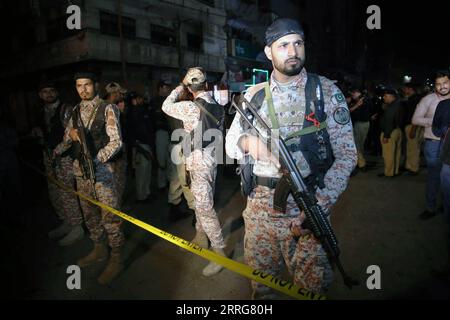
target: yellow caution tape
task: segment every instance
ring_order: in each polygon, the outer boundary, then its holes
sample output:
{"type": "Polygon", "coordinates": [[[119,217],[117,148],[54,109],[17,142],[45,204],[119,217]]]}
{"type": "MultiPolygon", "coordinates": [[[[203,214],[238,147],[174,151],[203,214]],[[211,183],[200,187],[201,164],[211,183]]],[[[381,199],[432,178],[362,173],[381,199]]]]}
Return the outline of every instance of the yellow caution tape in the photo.
{"type": "Polygon", "coordinates": [[[88,201],[144,229],[170,242],[199,256],[222,265],[226,268],[245,277],[260,283],[294,298],[301,300],[326,300],[325,296],[317,294],[284,280],[278,278],[233,260],[217,254],[214,252],[203,248],[195,244],[152,226],[111,207],[91,198],[68,187],[53,177],[47,175],[29,163],[22,161],[27,165],[46,177],[50,181],[66,191],[71,192],[88,201]]]}

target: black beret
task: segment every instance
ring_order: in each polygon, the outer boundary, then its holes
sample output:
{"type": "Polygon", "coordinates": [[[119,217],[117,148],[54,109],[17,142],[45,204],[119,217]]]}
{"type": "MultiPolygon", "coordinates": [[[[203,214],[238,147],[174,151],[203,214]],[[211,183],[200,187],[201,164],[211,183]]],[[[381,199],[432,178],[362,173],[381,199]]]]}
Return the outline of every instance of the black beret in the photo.
{"type": "Polygon", "coordinates": [[[79,79],[90,79],[94,82],[98,81],[97,80],[96,74],[92,72],[76,72],[74,76],[74,81],[75,81],[79,79]]]}
{"type": "Polygon", "coordinates": [[[38,86],[38,91],[40,91],[45,88],[56,88],[55,83],[51,81],[41,81],[38,86]]]}
{"type": "Polygon", "coordinates": [[[284,36],[291,34],[299,34],[304,40],[304,31],[300,24],[295,20],[287,18],[281,18],[274,21],[267,29],[265,34],[266,44],[268,47],[274,42],[284,36]]]}
{"type": "Polygon", "coordinates": [[[383,93],[386,94],[390,94],[396,96],[398,96],[398,92],[395,88],[391,87],[386,87],[383,93]]]}
{"type": "Polygon", "coordinates": [[[402,85],[404,86],[402,87],[415,89],[419,86],[417,84],[412,82],[409,82],[402,85]]]}

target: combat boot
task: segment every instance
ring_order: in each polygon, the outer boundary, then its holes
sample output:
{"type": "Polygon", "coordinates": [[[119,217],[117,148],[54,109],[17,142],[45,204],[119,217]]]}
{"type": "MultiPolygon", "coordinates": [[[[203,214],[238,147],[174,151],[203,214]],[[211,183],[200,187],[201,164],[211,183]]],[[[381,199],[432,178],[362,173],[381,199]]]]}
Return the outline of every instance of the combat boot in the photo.
{"type": "Polygon", "coordinates": [[[208,238],[205,232],[204,231],[200,231],[202,232],[197,231],[195,236],[190,242],[194,243],[202,247],[207,249],[208,247],[208,238]]]}
{"type": "Polygon", "coordinates": [[[102,285],[107,285],[111,283],[121,272],[123,269],[123,264],[122,249],[123,248],[119,247],[117,248],[113,248],[111,251],[111,255],[107,265],[105,269],[99,277],[98,279],[98,283],[102,285]]]}
{"type": "Polygon", "coordinates": [[[67,235],[58,242],[59,246],[68,246],[79,240],[81,240],[84,236],[84,231],[82,226],[80,225],[76,225],[78,226],[74,226],[67,235]]]}
{"type": "Polygon", "coordinates": [[[64,221],[60,226],[52,230],[48,233],[48,237],[51,239],[54,239],[59,238],[64,236],[71,231],[71,226],[67,223],[64,221]]]}
{"type": "Polygon", "coordinates": [[[95,241],[93,250],[86,256],[80,259],[77,263],[81,268],[89,266],[93,264],[98,263],[104,261],[108,258],[108,250],[107,245],[103,242],[96,242],[95,241]]]}
{"type": "MultiPolygon", "coordinates": [[[[223,268],[224,267],[220,264],[219,264],[212,261],[202,270],[203,275],[207,277],[212,276],[220,272],[223,268]]],[[[225,257],[226,256],[224,250],[221,248],[213,248],[213,251],[218,254],[225,257]]]]}

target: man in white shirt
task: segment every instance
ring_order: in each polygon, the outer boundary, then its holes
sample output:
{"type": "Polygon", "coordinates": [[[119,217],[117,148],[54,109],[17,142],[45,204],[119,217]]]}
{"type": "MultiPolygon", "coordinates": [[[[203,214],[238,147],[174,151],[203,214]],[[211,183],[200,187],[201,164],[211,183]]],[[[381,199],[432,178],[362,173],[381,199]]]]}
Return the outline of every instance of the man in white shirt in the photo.
{"type": "Polygon", "coordinates": [[[440,151],[440,138],[435,136],[432,131],[432,123],[436,108],[440,101],[450,98],[450,74],[446,69],[435,73],[435,92],[431,93],[423,98],[418,104],[412,119],[413,125],[421,126],[425,128],[424,135],[425,140],[424,145],[424,153],[426,160],[428,171],[426,190],[426,210],[418,216],[424,220],[435,217],[437,209],[437,198],[440,188],[440,172],[442,164],[439,157],[440,151]]]}

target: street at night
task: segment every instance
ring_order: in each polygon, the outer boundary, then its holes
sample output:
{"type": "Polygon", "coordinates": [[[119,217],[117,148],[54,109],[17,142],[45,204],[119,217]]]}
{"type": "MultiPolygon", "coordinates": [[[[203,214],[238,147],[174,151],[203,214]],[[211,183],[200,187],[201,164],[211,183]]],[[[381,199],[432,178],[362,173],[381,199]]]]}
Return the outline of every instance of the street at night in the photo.
{"type": "MultiPolygon", "coordinates": [[[[71,0],[2,1],[0,11],[9,18],[0,20],[4,51],[0,74],[0,189],[2,261],[2,298],[18,300],[104,300],[237,301],[308,300],[449,300],[450,279],[450,63],[447,47],[450,4],[355,0],[71,0]]],[[[189,309],[189,305],[177,304],[176,315],[207,314],[206,309],[189,309]]]]}
{"type": "MultiPolygon", "coordinates": [[[[417,177],[401,176],[392,181],[383,180],[375,176],[382,164],[378,163],[369,172],[359,174],[351,179],[349,188],[337,205],[332,220],[341,246],[343,262],[351,274],[357,277],[361,285],[348,291],[338,274],[327,298],[335,299],[448,299],[448,286],[432,276],[431,271],[445,265],[445,258],[439,253],[445,250],[445,218],[442,214],[427,222],[417,219],[416,208],[425,205],[422,195],[426,172],[423,168],[417,177]],[[366,268],[377,264],[381,270],[381,290],[370,290],[365,286],[369,275],[366,268]],[[385,201],[392,196],[396,199],[395,203],[385,201]]],[[[82,274],[82,290],[66,290],[67,266],[74,263],[78,257],[86,252],[89,240],[85,239],[73,245],[70,252],[52,243],[40,229],[51,229],[57,220],[51,216],[48,202],[42,192],[43,201],[35,207],[23,212],[26,228],[10,249],[10,254],[15,257],[6,269],[14,297],[24,297],[28,299],[178,299],[185,300],[206,299],[235,300],[248,299],[251,289],[247,279],[226,269],[213,279],[207,279],[199,274],[207,261],[128,223],[125,228],[128,241],[126,251],[126,270],[112,286],[104,287],[96,283],[96,276],[102,266],[96,266],[82,274]]],[[[220,181],[217,208],[226,236],[227,250],[231,258],[243,263],[243,224],[241,213],[246,204],[238,189],[238,178],[229,179],[222,177],[220,181]]],[[[168,207],[160,199],[149,205],[138,205],[128,209],[126,213],[182,238],[190,239],[194,233],[191,217],[172,223],[168,221],[168,207]]],[[[16,234],[19,228],[2,230],[2,236],[8,239],[16,234]]],[[[280,294],[280,299],[290,299],[280,294]]]]}

